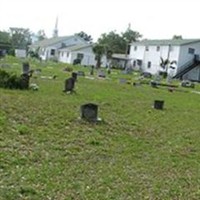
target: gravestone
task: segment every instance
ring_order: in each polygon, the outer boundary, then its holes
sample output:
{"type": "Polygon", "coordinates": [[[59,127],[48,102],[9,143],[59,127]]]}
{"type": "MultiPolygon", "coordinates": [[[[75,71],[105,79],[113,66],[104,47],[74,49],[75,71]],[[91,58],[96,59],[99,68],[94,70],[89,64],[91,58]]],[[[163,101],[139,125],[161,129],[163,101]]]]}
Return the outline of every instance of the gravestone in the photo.
{"type": "Polygon", "coordinates": [[[22,66],[22,73],[24,74],[28,74],[30,70],[30,66],[28,62],[24,62],[22,66]]]}
{"type": "Polygon", "coordinates": [[[154,109],[163,110],[164,102],[163,100],[155,100],[154,103],[154,109]]]}
{"type": "Polygon", "coordinates": [[[39,74],[43,71],[42,70],[38,68],[39,69],[35,69],[35,73],[38,74],[39,74]]]}
{"type": "Polygon", "coordinates": [[[95,122],[98,121],[98,105],[90,103],[86,104],[85,104],[81,106],[81,118],[91,122],[95,122]]]}
{"type": "Polygon", "coordinates": [[[77,80],[77,73],[76,72],[72,72],[71,77],[72,75],[72,79],[73,77],[76,82],[77,80]]]}
{"type": "Polygon", "coordinates": [[[119,81],[122,85],[123,84],[127,83],[127,80],[123,78],[120,78],[119,81]]]}
{"type": "Polygon", "coordinates": [[[91,66],[90,75],[94,75],[94,66],[93,65],[91,66]]]}
{"type": "Polygon", "coordinates": [[[65,80],[65,86],[63,92],[70,92],[70,93],[74,92],[75,83],[75,79],[72,77],[71,77],[65,80]]]}
{"type": "Polygon", "coordinates": [[[103,78],[107,77],[106,76],[104,71],[99,71],[98,73],[98,77],[103,78]]]}
{"type": "Polygon", "coordinates": [[[154,82],[152,79],[150,83],[153,88],[158,88],[158,84],[155,80],[154,82]]]}
{"type": "Polygon", "coordinates": [[[29,87],[30,78],[32,75],[33,71],[31,70],[27,73],[25,73],[21,74],[20,81],[20,89],[28,89],[29,87]]]}
{"type": "Polygon", "coordinates": [[[77,76],[85,76],[85,73],[82,71],[78,71],[77,74],[77,76]]]}

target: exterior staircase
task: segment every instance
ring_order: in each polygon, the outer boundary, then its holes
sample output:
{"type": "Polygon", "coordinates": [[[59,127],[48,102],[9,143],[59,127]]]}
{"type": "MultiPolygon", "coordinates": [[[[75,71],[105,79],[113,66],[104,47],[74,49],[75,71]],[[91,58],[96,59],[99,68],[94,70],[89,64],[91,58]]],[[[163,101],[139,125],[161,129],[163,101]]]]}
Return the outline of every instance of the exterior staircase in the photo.
{"type": "Polygon", "coordinates": [[[176,79],[182,79],[182,76],[199,65],[200,65],[200,60],[198,56],[196,55],[193,57],[195,58],[185,64],[179,68],[176,74],[173,78],[176,79]]]}

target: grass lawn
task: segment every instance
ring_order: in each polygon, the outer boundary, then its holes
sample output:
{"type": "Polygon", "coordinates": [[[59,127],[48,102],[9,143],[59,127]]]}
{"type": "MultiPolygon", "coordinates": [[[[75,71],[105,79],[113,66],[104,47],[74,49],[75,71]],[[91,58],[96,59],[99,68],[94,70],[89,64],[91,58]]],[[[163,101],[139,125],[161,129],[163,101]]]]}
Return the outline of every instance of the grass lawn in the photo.
{"type": "MultiPolygon", "coordinates": [[[[186,200],[191,199],[200,199],[200,125],[199,121],[200,113],[200,95],[190,92],[194,89],[178,89],[182,91],[169,92],[167,88],[161,87],[158,90],[147,85],[143,85],[135,87],[129,84],[119,84],[119,78],[133,79],[133,75],[125,75],[116,70],[105,80],[95,78],[95,80],[79,77],[76,86],[77,94],[67,95],[62,92],[65,78],[69,77],[71,73],[62,71],[66,64],[47,63],[42,64],[35,61],[30,63],[33,69],[42,68],[41,74],[34,74],[30,81],[39,85],[39,91],[31,91],[11,90],[0,88],[0,200],[106,200],[159,199],[163,200],[174,199],[186,200]],[[99,104],[99,116],[103,120],[99,123],[89,123],[80,119],[80,106],[88,102],[99,104]],[[165,101],[164,110],[156,110],[151,107],[155,99],[161,99],[165,101]],[[54,80],[41,78],[41,76],[52,76],[53,74],[59,76],[54,80]]],[[[15,59],[8,58],[0,63],[10,63],[9,71],[21,72],[21,62],[15,59]]],[[[75,66],[74,70],[83,70],[88,76],[90,69],[75,66]]],[[[195,90],[200,91],[198,83],[195,90]]]]}

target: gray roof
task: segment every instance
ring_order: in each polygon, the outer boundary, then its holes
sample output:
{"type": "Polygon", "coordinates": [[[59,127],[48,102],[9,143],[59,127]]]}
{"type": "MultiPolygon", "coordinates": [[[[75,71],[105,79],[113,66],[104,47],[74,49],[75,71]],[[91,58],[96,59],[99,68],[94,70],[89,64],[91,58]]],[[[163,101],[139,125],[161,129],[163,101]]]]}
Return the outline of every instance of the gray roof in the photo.
{"type": "Polygon", "coordinates": [[[94,45],[92,44],[75,44],[77,45],[73,45],[62,48],[58,49],[61,51],[77,51],[88,47],[92,47],[94,45]]]}
{"type": "Polygon", "coordinates": [[[113,55],[112,53],[112,58],[114,59],[127,60],[129,59],[128,55],[124,54],[118,54],[114,53],[113,55]]]}
{"type": "Polygon", "coordinates": [[[55,37],[47,39],[46,39],[39,41],[38,41],[33,44],[29,46],[32,47],[45,47],[50,46],[55,44],[66,40],[74,37],[78,38],[76,37],[80,38],[81,37],[74,35],[72,35],[70,36],[55,37]]]}
{"type": "Polygon", "coordinates": [[[200,39],[177,39],[155,40],[149,40],[145,39],[145,40],[134,42],[133,41],[132,45],[139,46],[165,46],[169,45],[176,46],[186,45],[194,43],[200,42],[200,39]]]}

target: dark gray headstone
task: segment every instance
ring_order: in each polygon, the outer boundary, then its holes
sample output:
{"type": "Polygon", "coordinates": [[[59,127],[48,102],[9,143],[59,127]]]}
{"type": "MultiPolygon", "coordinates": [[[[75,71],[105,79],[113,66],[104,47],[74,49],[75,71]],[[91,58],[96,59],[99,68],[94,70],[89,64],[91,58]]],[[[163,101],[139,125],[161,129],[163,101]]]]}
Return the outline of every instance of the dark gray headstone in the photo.
{"type": "Polygon", "coordinates": [[[75,83],[75,79],[72,77],[71,77],[65,80],[65,86],[63,92],[73,92],[74,91],[75,83]]]}
{"type": "Polygon", "coordinates": [[[78,71],[77,74],[79,76],[85,76],[85,73],[82,71],[78,71]]]}
{"type": "Polygon", "coordinates": [[[71,74],[72,78],[74,78],[75,81],[77,81],[77,73],[76,72],[72,72],[72,76],[71,74]]]}
{"type": "Polygon", "coordinates": [[[163,110],[164,105],[164,101],[162,100],[155,100],[154,103],[154,108],[159,110],[163,110]]]}
{"type": "Polygon", "coordinates": [[[24,74],[28,74],[30,70],[30,66],[28,62],[24,62],[22,66],[23,75],[24,74]]]}
{"type": "Polygon", "coordinates": [[[93,65],[91,66],[90,75],[94,75],[94,66],[93,65]]]}
{"type": "Polygon", "coordinates": [[[98,105],[90,103],[86,104],[85,104],[81,106],[81,118],[86,120],[89,121],[94,122],[98,120],[98,105]]]}

